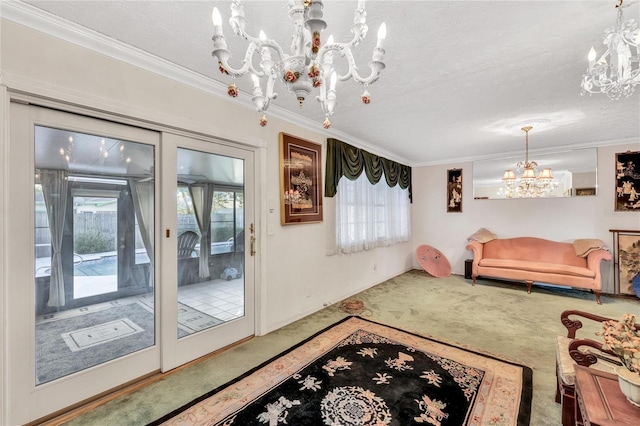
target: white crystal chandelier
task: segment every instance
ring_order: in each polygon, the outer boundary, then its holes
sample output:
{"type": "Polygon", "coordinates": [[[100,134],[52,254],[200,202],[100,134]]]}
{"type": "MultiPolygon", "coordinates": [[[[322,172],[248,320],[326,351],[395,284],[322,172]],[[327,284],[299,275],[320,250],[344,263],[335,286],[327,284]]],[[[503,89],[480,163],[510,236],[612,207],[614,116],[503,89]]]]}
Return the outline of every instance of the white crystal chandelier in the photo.
{"type": "MultiPolygon", "coordinates": [[[[262,29],[258,38],[250,36],[245,30],[246,22],[242,0],[233,0],[231,6],[231,16],[229,22],[234,32],[249,42],[243,61],[239,68],[234,68],[229,65],[228,61],[231,56],[226,44],[222,29],[222,20],[219,10],[214,7],[212,14],[214,28],[212,56],[217,59],[220,72],[231,76],[232,80],[249,73],[253,81],[253,101],[261,116],[259,123],[263,126],[267,125],[266,113],[271,101],[277,97],[274,87],[276,81],[283,81],[290,92],[294,93],[301,107],[314,88],[319,88],[319,94],[315,97],[320,103],[325,116],[323,127],[328,129],[331,125],[330,118],[334,111],[336,103],[336,80],[345,81],[351,78],[365,87],[361,99],[364,104],[370,103],[371,95],[366,88],[378,80],[380,72],[385,68],[383,42],[386,35],[386,25],[382,23],[378,32],[377,44],[373,51],[372,61],[369,62],[370,74],[364,77],[359,74],[352,51],[367,35],[366,14],[363,0],[359,0],[355,12],[351,30],[353,37],[348,43],[335,42],[332,35],[323,44],[320,33],[328,26],[323,19],[323,0],[288,0],[288,14],[294,28],[291,44],[291,54],[286,54],[280,45],[275,41],[267,38],[262,29]],[[338,75],[333,67],[334,53],[346,58],[348,69],[344,75],[338,75]],[[259,67],[254,67],[253,57],[256,52],[260,55],[259,67]],[[265,86],[260,82],[266,80],[265,86]]],[[[233,97],[238,96],[238,89],[233,81],[228,88],[228,94],[233,97]]]]}
{"type": "Polygon", "coordinates": [[[519,161],[516,166],[521,174],[518,180],[515,173],[512,169],[505,170],[502,180],[505,186],[505,194],[507,198],[523,198],[544,197],[550,195],[558,185],[554,180],[553,173],[551,168],[544,168],[536,177],[537,162],[533,161],[529,161],[528,150],[528,133],[534,127],[530,126],[524,126],[521,130],[525,132],[525,162],[519,161]]]}
{"type": "Polygon", "coordinates": [[[588,69],[581,80],[582,94],[589,93],[604,93],[614,100],[618,99],[623,95],[629,97],[633,92],[636,85],[640,83],[640,71],[639,56],[640,32],[637,22],[633,19],[624,21],[622,8],[623,0],[619,0],[617,7],[617,18],[615,26],[606,28],[603,35],[603,43],[607,48],[597,61],[597,52],[592,46],[588,54],[588,69]]]}

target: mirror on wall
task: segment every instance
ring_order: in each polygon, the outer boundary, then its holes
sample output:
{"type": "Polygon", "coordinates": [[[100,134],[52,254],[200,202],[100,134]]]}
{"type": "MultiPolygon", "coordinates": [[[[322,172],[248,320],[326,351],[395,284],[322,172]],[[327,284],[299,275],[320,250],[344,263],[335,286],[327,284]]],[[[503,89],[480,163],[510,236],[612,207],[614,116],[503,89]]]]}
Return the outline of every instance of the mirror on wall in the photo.
{"type": "Polygon", "coordinates": [[[529,153],[529,161],[537,162],[536,178],[545,169],[550,168],[553,176],[553,181],[538,180],[527,185],[521,182],[522,170],[517,167],[518,162],[524,161],[524,156],[515,156],[502,158],[473,161],[473,193],[474,199],[538,198],[585,196],[597,194],[597,148],[585,148],[552,153],[536,154],[529,153]],[[516,179],[504,180],[506,170],[511,170],[516,179]],[[504,183],[512,181],[510,186],[504,183]]]}

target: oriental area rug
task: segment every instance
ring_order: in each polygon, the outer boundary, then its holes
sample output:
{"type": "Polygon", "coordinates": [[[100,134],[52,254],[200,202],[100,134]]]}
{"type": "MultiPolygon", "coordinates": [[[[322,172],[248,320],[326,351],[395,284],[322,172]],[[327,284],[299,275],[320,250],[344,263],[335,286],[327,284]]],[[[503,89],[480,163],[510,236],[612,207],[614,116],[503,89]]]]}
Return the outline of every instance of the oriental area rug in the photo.
{"type": "Polygon", "coordinates": [[[151,425],[217,425],[226,426],[249,425],[331,425],[336,426],[365,425],[409,425],[414,424],[435,425],[529,425],[532,391],[532,370],[526,367],[443,343],[395,328],[352,316],[322,331],[228,384],[210,392],[156,421],[151,425]]]}

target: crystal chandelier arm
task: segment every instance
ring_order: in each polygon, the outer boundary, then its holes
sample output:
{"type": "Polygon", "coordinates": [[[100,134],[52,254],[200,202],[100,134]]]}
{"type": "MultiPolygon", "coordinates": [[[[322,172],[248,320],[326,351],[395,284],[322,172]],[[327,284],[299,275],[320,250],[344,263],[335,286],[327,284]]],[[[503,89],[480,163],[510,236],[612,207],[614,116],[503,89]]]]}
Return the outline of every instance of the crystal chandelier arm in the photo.
{"type": "MultiPolygon", "coordinates": [[[[385,68],[385,64],[379,60],[374,60],[369,63],[370,72],[369,76],[364,77],[359,74],[357,70],[358,69],[352,53],[350,49],[336,49],[346,58],[348,65],[348,69],[346,73],[337,77],[341,81],[345,81],[350,78],[359,83],[366,85],[372,84],[378,80],[380,72],[385,68]]],[[[375,52],[374,57],[375,59],[375,52]]]]}
{"type": "Polygon", "coordinates": [[[252,100],[256,107],[257,111],[265,113],[268,110],[271,100],[277,98],[277,94],[273,91],[277,73],[275,69],[271,69],[271,70],[268,76],[266,87],[266,94],[263,94],[258,76],[254,74],[251,75],[253,82],[254,87],[253,90],[253,96],[252,100]]]}
{"type": "Polygon", "coordinates": [[[265,73],[256,69],[253,65],[252,58],[257,48],[255,44],[251,42],[246,52],[240,68],[235,68],[230,65],[227,60],[230,55],[219,54],[222,53],[217,50],[212,51],[213,56],[217,58],[220,64],[226,73],[234,77],[240,77],[250,72],[260,77],[264,76],[265,73]]]}
{"type": "Polygon", "coordinates": [[[366,13],[364,4],[364,0],[360,0],[356,9],[354,13],[354,17],[353,24],[351,30],[354,35],[354,37],[351,42],[347,43],[349,47],[354,47],[358,45],[366,36],[368,29],[366,22],[366,13]]]}
{"type": "Polygon", "coordinates": [[[617,7],[617,18],[614,26],[606,28],[603,35],[603,42],[606,47],[605,51],[596,62],[597,55],[595,49],[591,48],[587,57],[588,61],[588,68],[581,81],[582,93],[601,93],[606,94],[612,99],[618,99],[622,96],[630,96],[633,92],[636,85],[640,84],[640,67],[637,59],[639,51],[640,37],[637,20],[632,19],[624,21],[622,9],[629,5],[623,5],[623,0],[619,0],[617,7]]]}
{"type": "Polygon", "coordinates": [[[274,86],[275,84],[277,71],[274,68],[269,75],[268,77],[266,90],[266,94],[269,101],[272,99],[276,99],[278,94],[274,92],[274,86]]]}
{"type": "Polygon", "coordinates": [[[215,7],[212,13],[212,18],[214,25],[214,34],[213,38],[214,44],[213,56],[217,58],[222,67],[221,71],[225,72],[235,77],[238,77],[250,72],[260,77],[264,76],[265,72],[257,70],[253,65],[252,57],[256,50],[260,49],[262,55],[261,68],[269,74],[271,66],[264,67],[265,58],[270,61],[271,58],[268,49],[274,50],[280,60],[284,57],[283,49],[273,40],[267,40],[262,31],[259,38],[250,36],[245,30],[246,20],[241,0],[234,0],[231,5],[231,9],[232,15],[229,22],[235,34],[250,42],[244,57],[243,64],[240,68],[234,68],[228,62],[230,56],[223,33],[221,23],[221,17],[219,11],[215,7]]]}
{"type": "Polygon", "coordinates": [[[320,87],[320,95],[316,96],[316,100],[321,103],[321,107],[327,118],[333,114],[337,100],[336,92],[335,88],[337,79],[337,75],[335,71],[331,71],[331,75],[330,79],[329,90],[327,90],[326,78],[324,78],[324,75],[320,76],[319,78],[321,82],[320,87]]]}
{"type": "MultiPolygon", "coordinates": [[[[383,41],[386,36],[386,25],[383,23],[379,28],[377,44],[373,51],[372,61],[368,64],[372,72],[366,77],[361,76],[357,71],[357,67],[351,49],[355,39],[350,43],[335,43],[327,44],[320,49],[319,55],[319,62],[324,65],[327,62],[325,57],[334,51],[340,52],[341,56],[346,58],[348,65],[348,69],[346,73],[338,77],[342,82],[351,78],[362,84],[367,85],[371,84],[377,81],[380,73],[385,67],[383,60],[384,56],[383,41]]],[[[330,55],[331,61],[334,56],[330,55]]]]}
{"type": "Polygon", "coordinates": [[[266,39],[262,40],[258,39],[257,45],[263,53],[263,61],[265,57],[264,55],[271,49],[277,54],[277,60],[274,62],[281,62],[285,57],[284,51],[278,43],[274,40],[270,39],[266,39]]]}

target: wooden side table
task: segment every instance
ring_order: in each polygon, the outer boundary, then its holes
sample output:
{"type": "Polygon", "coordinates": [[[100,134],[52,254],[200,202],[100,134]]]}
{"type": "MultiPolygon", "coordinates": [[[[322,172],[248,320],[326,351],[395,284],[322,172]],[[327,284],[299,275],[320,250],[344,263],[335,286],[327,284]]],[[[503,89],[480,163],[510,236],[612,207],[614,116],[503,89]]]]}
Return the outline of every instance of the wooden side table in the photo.
{"type": "Polygon", "coordinates": [[[633,405],[626,399],[619,388],[617,375],[581,366],[575,365],[575,372],[575,417],[577,426],[618,426],[631,425],[636,426],[640,425],[640,408],[633,405]]]}

